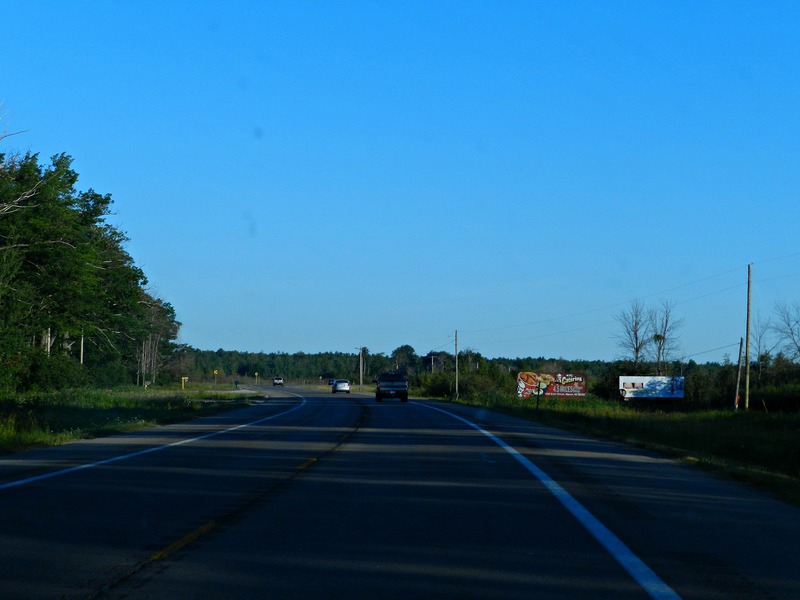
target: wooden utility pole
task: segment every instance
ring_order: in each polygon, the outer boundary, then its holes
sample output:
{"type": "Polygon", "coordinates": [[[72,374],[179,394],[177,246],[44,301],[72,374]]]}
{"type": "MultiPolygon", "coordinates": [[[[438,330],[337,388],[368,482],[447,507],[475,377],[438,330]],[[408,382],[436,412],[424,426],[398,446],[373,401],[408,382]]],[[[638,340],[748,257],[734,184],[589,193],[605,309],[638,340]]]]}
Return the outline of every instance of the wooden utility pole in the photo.
{"type": "Polygon", "coordinates": [[[455,394],[456,400],[458,400],[459,394],[459,373],[458,350],[458,333],[455,329],[455,394]]]}
{"type": "Polygon", "coordinates": [[[363,387],[363,370],[364,372],[363,363],[363,347],[359,347],[359,385],[363,387]]]}
{"type": "Polygon", "coordinates": [[[751,313],[751,296],[752,274],[752,262],[748,266],[747,297],[746,335],[745,352],[745,409],[749,411],[750,366],[750,335],[751,313]]]}

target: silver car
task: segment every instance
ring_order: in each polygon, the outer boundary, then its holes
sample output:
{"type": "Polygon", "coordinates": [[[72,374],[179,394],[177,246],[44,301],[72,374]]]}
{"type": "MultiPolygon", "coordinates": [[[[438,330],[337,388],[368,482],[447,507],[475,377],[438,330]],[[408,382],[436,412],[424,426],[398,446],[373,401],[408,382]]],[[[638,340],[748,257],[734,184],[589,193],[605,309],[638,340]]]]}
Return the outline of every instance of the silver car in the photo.
{"type": "Polygon", "coordinates": [[[350,382],[345,379],[334,379],[331,386],[331,390],[333,394],[339,392],[343,392],[350,393],[350,382]]]}

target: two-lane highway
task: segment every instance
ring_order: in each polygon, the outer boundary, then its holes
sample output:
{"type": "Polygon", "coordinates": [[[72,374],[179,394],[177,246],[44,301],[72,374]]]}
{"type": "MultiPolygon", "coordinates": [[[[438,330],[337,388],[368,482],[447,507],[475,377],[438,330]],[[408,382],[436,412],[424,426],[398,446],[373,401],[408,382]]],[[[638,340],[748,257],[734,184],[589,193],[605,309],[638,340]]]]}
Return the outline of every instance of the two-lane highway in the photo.
{"type": "Polygon", "coordinates": [[[800,511],[758,493],[649,453],[556,430],[472,407],[416,401],[375,403],[369,396],[287,393],[249,409],[186,424],[10,456],[0,459],[0,598],[400,598],[800,598],[800,563],[795,548],[800,537],[800,511]]]}

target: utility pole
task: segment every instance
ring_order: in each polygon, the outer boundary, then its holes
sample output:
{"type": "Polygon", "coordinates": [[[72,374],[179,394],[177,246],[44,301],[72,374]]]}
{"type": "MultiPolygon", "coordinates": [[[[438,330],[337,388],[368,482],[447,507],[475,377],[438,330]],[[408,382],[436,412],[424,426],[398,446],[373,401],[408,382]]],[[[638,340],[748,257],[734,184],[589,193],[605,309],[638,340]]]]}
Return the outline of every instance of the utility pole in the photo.
{"type": "Polygon", "coordinates": [[[747,299],[746,335],[745,352],[745,410],[749,410],[750,376],[750,335],[751,313],[751,295],[752,273],[752,262],[748,266],[747,299]]]}
{"type": "Polygon", "coordinates": [[[455,329],[455,394],[456,400],[458,400],[459,394],[459,373],[458,350],[458,333],[455,329]]]}
{"type": "Polygon", "coordinates": [[[363,387],[363,347],[359,347],[359,376],[360,374],[359,385],[363,387]]]}

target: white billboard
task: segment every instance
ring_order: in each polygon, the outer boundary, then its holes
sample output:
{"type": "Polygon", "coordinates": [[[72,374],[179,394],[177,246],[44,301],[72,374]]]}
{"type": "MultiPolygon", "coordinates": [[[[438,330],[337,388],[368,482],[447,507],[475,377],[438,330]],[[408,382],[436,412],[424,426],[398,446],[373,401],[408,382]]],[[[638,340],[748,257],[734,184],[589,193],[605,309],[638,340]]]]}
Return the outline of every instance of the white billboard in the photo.
{"type": "Polygon", "coordinates": [[[657,399],[661,398],[672,399],[677,399],[684,398],[684,377],[654,376],[619,376],[619,387],[620,395],[626,400],[631,399],[648,398],[657,399]]]}

